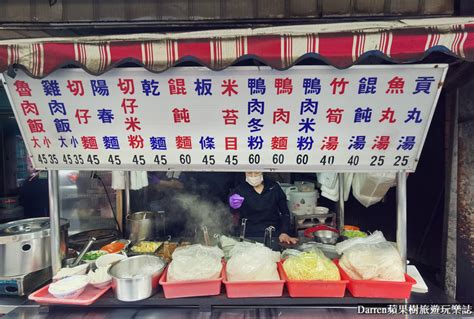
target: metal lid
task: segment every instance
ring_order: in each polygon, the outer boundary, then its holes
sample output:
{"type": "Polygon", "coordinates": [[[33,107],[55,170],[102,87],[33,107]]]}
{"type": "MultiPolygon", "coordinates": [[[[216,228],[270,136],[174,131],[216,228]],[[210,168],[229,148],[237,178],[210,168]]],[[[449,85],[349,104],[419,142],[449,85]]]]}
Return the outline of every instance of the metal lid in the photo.
{"type": "MultiPolygon", "coordinates": [[[[25,219],[10,222],[0,225],[0,236],[10,236],[26,234],[38,232],[50,229],[50,219],[47,217],[43,217],[39,218],[35,218],[25,219]]],[[[65,219],[61,219],[61,226],[68,226],[69,222],[65,219]]]]}

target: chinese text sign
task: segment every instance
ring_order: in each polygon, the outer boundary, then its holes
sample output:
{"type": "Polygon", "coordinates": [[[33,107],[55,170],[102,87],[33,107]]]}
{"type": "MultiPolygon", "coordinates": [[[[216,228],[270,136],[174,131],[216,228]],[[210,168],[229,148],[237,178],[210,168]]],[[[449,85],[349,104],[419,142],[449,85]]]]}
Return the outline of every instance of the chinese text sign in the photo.
{"type": "Polygon", "coordinates": [[[297,66],[285,71],[279,71],[268,68],[234,67],[218,72],[203,68],[175,68],[157,75],[141,68],[117,68],[99,76],[92,76],[79,69],[60,69],[44,79],[32,79],[19,69],[15,78],[4,75],[4,79],[23,137],[36,168],[42,169],[149,170],[238,170],[321,171],[325,170],[346,171],[414,171],[426,136],[447,69],[446,65],[399,65],[395,66],[355,66],[343,71],[327,66],[297,66]]]}

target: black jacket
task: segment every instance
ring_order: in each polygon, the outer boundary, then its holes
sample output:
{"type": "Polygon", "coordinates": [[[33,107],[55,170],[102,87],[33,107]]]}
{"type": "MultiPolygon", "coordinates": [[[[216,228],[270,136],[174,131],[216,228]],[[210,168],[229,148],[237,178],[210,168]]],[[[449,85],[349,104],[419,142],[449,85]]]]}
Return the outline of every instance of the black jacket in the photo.
{"type": "Polygon", "coordinates": [[[258,194],[250,184],[244,182],[237,186],[231,194],[238,194],[244,198],[241,208],[234,210],[240,213],[240,219],[247,218],[246,237],[264,237],[265,229],[269,226],[274,226],[278,235],[282,233],[288,233],[290,224],[290,213],[287,204],[286,196],[280,186],[275,182],[270,180],[264,179],[264,188],[261,194],[258,194]]]}

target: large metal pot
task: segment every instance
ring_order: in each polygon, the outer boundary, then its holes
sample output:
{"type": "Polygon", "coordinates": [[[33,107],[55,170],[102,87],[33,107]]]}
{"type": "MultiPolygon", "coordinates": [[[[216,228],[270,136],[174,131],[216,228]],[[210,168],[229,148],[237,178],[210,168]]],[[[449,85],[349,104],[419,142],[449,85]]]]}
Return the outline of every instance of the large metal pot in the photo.
{"type": "Polygon", "coordinates": [[[166,265],[165,261],[159,257],[148,255],[140,255],[121,260],[121,261],[114,263],[108,271],[109,274],[112,278],[112,288],[117,299],[123,301],[136,301],[145,299],[153,295],[157,290],[160,277],[164,270],[166,265]]]}
{"type": "MultiPolygon", "coordinates": [[[[33,218],[20,220],[7,223],[0,225],[0,277],[7,277],[23,275],[47,268],[51,266],[51,257],[50,252],[51,248],[50,241],[50,229],[49,218],[45,217],[41,218],[33,218]]],[[[67,241],[69,222],[65,219],[61,219],[60,225],[61,255],[63,259],[66,255],[67,251],[67,241]]]]}
{"type": "Polygon", "coordinates": [[[152,212],[146,211],[129,214],[127,217],[127,230],[128,238],[134,243],[143,240],[152,240],[164,234],[159,234],[164,231],[165,217],[164,211],[152,212]]]}

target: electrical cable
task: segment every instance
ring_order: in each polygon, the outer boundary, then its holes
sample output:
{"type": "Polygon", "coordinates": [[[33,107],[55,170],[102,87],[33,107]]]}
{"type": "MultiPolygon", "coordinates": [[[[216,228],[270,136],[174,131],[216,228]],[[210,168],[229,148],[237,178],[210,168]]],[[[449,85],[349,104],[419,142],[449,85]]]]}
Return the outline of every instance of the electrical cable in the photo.
{"type": "Polygon", "coordinates": [[[92,172],[92,176],[90,177],[98,179],[101,183],[103,187],[107,198],[114,218],[113,218],[116,224],[117,228],[117,229],[120,233],[120,225],[117,219],[117,216],[113,207],[111,199],[104,182],[103,181],[101,177],[94,172],[92,172]]]}

